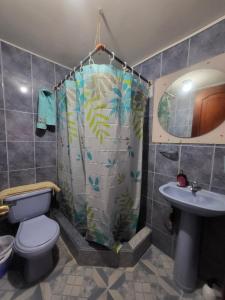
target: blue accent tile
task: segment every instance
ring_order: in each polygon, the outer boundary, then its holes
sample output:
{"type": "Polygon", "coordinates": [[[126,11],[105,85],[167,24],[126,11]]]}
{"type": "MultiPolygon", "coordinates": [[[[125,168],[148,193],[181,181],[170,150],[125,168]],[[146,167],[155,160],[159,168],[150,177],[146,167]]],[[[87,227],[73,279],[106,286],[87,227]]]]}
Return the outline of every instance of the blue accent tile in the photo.
{"type": "Polygon", "coordinates": [[[189,41],[187,39],[186,41],[179,43],[179,44],[164,51],[162,55],[162,74],[160,75],[165,75],[176,71],[186,67],[187,66],[188,48],[189,41]]]}
{"type": "Polygon", "coordinates": [[[161,59],[161,54],[159,54],[142,63],[141,70],[141,74],[149,80],[153,80],[160,77],[161,59]]]}
{"type": "Polygon", "coordinates": [[[225,41],[224,37],[225,33],[225,20],[222,20],[222,21],[216,24],[191,38],[189,57],[189,64],[191,65],[199,62],[206,59],[220,54],[224,52],[225,52],[225,41]]]}

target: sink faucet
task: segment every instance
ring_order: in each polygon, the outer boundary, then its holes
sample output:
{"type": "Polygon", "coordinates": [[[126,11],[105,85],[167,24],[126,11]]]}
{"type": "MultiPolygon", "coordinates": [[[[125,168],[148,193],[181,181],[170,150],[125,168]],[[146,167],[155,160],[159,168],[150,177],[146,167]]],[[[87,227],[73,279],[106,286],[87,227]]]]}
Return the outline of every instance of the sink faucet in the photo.
{"type": "Polygon", "coordinates": [[[192,183],[191,181],[190,190],[194,193],[196,193],[200,188],[198,185],[197,181],[193,181],[192,183]]]}

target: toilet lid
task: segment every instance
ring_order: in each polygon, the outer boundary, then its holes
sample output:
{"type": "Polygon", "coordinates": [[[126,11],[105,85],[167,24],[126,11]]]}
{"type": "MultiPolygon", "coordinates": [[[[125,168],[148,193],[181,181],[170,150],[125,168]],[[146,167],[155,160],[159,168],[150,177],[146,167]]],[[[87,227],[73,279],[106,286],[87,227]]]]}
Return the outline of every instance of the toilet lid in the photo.
{"type": "Polygon", "coordinates": [[[34,248],[44,244],[55,237],[58,233],[58,225],[55,221],[50,219],[44,215],[42,215],[20,223],[20,225],[17,233],[16,238],[21,245],[28,248],[34,248]]]}

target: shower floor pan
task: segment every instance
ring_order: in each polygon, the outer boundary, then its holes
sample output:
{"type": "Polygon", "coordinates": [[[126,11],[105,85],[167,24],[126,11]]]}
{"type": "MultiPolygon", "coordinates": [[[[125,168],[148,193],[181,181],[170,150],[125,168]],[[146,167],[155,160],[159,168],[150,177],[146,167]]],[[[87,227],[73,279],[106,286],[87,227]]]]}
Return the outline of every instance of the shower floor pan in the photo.
{"type": "Polygon", "coordinates": [[[151,244],[152,236],[152,232],[149,227],[145,227],[140,230],[132,239],[124,243],[118,255],[111,250],[107,249],[107,248],[93,243],[89,243],[76,229],[67,219],[63,214],[56,210],[54,210],[52,215],[60,226],[62,236],[64,240],[78,264],[82,265],[93,266],[123,267],[131,267],[135,265],[151,244]]]}

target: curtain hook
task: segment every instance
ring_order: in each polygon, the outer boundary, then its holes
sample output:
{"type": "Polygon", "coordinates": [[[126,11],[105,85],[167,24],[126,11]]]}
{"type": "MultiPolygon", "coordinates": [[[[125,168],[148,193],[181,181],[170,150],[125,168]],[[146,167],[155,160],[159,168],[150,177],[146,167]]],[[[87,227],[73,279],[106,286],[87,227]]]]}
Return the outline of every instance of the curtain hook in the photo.
{"type": "Polygon", "coordinates": [[[110,63],[111,65],[114,60],[115,56],[114,52],[113,51],[112,54],[110,61],[110,63]]]}
{"type": "Polygon", "coordinates": [[[139,72],[139,84],[141,81],[141,74],[139,72]]]}
{"type": "Polygon", "coordinates": [[[80,72],[83,72],[83,61],[80,61],[80,72]]]}
{"type": "Polygon", "coordinates": [[[126,72],[127,68],[127,62],[124,62],[124,64],[123,71],[126,72]]]}
{"type": "Polygon", "coordinates": [[[89,54],[89,65],[92,64],[94,64],[94,61],[92,57],[91,52],[89,54]]]}
{"type": "Polygon", "coordinates": [[[132,72],[131,72],[133,76],[134,73],[134,68],[132,67],[131,66],[132,72]]]}

